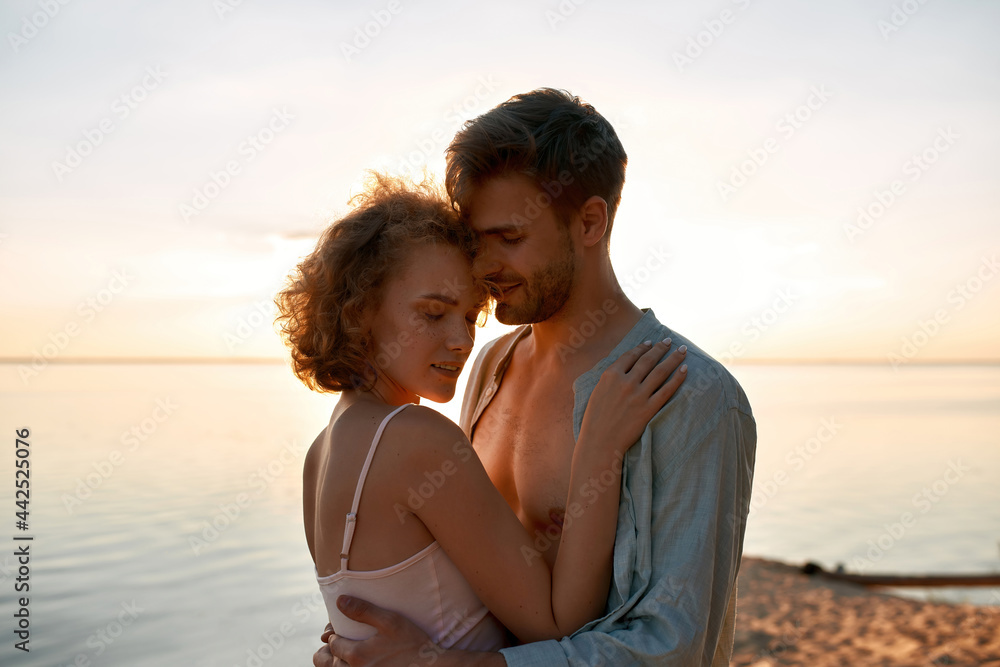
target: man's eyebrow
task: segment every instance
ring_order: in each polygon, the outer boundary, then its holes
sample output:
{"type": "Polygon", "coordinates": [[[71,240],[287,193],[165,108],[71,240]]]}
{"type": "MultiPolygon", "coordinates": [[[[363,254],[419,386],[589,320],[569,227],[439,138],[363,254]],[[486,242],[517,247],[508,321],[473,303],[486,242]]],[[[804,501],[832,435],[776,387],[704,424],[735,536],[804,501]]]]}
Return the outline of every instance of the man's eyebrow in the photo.
{"type": "Polygon", "coordinates": [[[492,235],[512,233],[519,233],[522,228],[518,225],[509,223],[507,224],[500,224],[491,226],[481,231],[482,235],[492,235]]]}
{"type": "Polygon", "coordinates": [[[434,300],[440,301],[448,305],[453,306],[459,305],[457,301],[453,296],[439,293],[429,293],[418,296],[419,299],[434,300]]]}

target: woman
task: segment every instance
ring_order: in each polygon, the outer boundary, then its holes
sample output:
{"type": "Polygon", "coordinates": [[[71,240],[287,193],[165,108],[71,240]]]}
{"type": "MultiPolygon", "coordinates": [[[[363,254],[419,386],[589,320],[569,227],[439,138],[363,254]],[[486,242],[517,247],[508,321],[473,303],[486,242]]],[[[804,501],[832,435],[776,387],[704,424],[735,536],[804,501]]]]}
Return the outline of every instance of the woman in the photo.
{"type": "Polygon", "coordinates": [[[304,466],[304,515],[306,536],[334,630],[338,635],[363,640],[375,631],[342,615],[335,604],[338,595],[351,594],[406,615],[442,647],[492,651],[504,645],[503,624],[524,643],[568,635],[603,612],[610,579],[620,483],[612,483],[605,493],[589,491],[585,480],[612,473],[620,481],[622,455],[640,436],[646,423],[683,382],[685,367],[668,379],[684,355],[678,350],[658,365],[670,342],[641,345],[614,363],[594,389],[575,448],[567,508],[580,508],[565,524],[553,568],[533,550],[531,537],[493,485],[460,428],[435,411],[416,405],[422,397],[441,402],[450,400],[473,347],[475,328],[487,301],[488,286],[474,280],[470,269],[476,241],[441,197],[429,186],[410,188],[385,176],[376,176],[352,212],[325,231],[315,251],[301,263],[289,286],[278,297],[279,317],[297,376],[313,389],[342,393],[329,424],[309,449],[304,466]]]}

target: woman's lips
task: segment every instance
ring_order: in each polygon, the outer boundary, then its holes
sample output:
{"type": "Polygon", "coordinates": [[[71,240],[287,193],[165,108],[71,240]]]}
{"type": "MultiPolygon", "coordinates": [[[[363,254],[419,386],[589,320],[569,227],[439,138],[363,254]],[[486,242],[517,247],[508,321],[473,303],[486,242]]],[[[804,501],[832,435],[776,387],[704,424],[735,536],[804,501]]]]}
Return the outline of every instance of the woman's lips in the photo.
{"type": "Polygon", "coordinates": [[[453,364],[440,363],[436,363],[431,365],[433,366],[445,370],[457,372],[461,372],[461,365],[453,364]]]}
{"type": "Polygon", "coordinates": [[[460,375],[462,370],[462,366],[454,364],[447,364],[443,363],[439,364],[432,364],[432,368],[436,371],[452,379],[457,379],[460,375]]]}

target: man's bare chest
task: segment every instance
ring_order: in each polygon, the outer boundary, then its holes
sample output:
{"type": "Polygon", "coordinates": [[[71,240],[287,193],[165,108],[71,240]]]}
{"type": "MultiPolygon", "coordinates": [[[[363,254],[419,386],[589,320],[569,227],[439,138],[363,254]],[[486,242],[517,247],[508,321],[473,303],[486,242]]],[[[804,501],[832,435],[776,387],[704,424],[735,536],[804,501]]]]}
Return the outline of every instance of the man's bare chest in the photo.
{"type": "Polygon", "coordinates": [[[477,422],[473,437],[473,444],[492,480],[529,531],[544,530],[553,523],[553,512],[559,525],[567,496],[575,441],[573,434],[573,394],[570,382],[542,381],[525,382],[514,378],[505,378],[498,391],[477,422]]]}

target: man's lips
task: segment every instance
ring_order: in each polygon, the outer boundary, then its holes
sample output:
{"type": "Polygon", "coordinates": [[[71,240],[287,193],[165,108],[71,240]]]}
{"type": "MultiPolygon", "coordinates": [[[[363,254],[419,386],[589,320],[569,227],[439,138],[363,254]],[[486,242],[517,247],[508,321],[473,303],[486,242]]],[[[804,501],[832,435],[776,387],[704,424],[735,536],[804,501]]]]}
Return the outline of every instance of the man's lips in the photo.
{"type": "Polygon", "coordinates": [[[507,296],[510,292],[522,283],[507,283],[509,284],[496,283],[496,286],[499,290],[499,297],[503,297],[507,296]]]}

